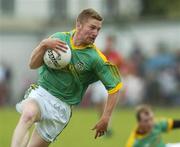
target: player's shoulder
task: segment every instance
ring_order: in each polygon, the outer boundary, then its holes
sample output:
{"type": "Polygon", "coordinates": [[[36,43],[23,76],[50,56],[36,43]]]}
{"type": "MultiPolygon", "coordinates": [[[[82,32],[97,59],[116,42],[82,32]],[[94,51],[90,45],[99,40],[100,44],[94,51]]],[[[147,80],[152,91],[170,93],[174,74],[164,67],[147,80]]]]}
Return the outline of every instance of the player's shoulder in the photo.
{"type": "Polygon", "coordinates": [[[93,45],[93,49],[94,55],[96,59],[101,60],[105,62],[107,62],[107,59],[100,49],[95,46],[97,45],[93,45]]]}
{"type": "Polygon", "coordinates": [[[155,123],[158,124],[163,122],[167,122],[169,118],[163,117],[157,117],[159,118],[155,118],[155,123]]]}
{"type": "Polygon", "coordinates": [[[49,37],[51,38],[56,38],[66,42],[68,42],[69,38],[70,40],[71,32],[56,32],[49,37]]]}
{"type": "Polygon", "coordinates": [[[51,35],[51,37],[55,37],[66,36],[70,35],[70,32],[55,32],[55,33],[51,35]]]}
{"type": "Polygon", "coordinates": [[[165,125],[169,125],[168,124],[171,119],[163,117],[159,117],[161,118],[156,118],[155,121],[154,127],[156,128],[160,128],[165,125]]]}

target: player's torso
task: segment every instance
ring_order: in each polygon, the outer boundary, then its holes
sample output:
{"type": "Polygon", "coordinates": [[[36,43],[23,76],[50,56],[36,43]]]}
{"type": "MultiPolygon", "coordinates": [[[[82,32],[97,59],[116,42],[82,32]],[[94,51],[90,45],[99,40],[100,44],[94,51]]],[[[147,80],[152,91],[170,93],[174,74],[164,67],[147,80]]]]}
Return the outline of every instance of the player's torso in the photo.
{"type": "MultiPolygon", "coordinates": [[[[39,83],[41,85],[47,89],[54,95],[58,97],[63,97],[66,99],[76,99],[78,100],[73,100],[74,102],[73,103],[79,102],[79,100],[83,94],[89,84],[95,81],[96,77],[93,73],[93,69],[94,63],[93,65],[96,55],[97,55],[95,49],[88,47],[84,49],[77,49],[73,48],[70,42],[70,35],[69,33],[63,36],[63,41],[65,41],[69,46],[71,48],[72,56],[70,64],[64,68],[60,70],[56,70],[48,68],[46,65],[43,65],[39,73],[40,74],[39,83]]],[[[58,38],[58,37],[59,36],[55,37],[58,38]]]]}
{"type": "Polygon", "coordinates": [[[70,69],[71,71],[73,67],[75,71],[72,71],[76,73],[80,81],[84,84],[92,81],[94,77],[93,69],[95,57],[94,56],[94,52],[93,50],[95,49],[89,48],[91,49],[86,49],[80,50],[72,49],[72,57],[70,65],[70,69]]]}
{"type": "Polygon", "coordinates": [[[133,147],[165,147],[165,145],[162,141],[161,134],[161,130],[157,127],[155,126],[151,132],[151,133],[147,135],[142,138],[136,138],[136,140],[133,147]]]}
{"type": "Polygon", "coordinates": [[[69,46],[71,48],[72,56],[71,61],[69,66],[69,70],[71,70],[82,84],[88,84],[95,81],[94,80],[95,76],[93,72],[93,66],[95,66],[94,64],[96,61],[97,55],[98,57],[96,50],[93,45],[85,47],[83,49],[75,47],[72,43],[72,32],[71,32],[66,35],[66,42],[69,46]]]}

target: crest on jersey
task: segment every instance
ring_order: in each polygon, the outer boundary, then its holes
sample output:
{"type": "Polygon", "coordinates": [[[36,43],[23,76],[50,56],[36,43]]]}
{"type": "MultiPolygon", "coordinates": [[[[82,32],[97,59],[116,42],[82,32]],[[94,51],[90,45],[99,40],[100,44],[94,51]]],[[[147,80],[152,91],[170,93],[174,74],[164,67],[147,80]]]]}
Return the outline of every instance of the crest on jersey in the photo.
{"type": "Polygon", "coordinates": [[[84,69],[84,63],[82,62],[77,62],[75,65],[75,67],[77,71],[83,71],[84,69]]]}

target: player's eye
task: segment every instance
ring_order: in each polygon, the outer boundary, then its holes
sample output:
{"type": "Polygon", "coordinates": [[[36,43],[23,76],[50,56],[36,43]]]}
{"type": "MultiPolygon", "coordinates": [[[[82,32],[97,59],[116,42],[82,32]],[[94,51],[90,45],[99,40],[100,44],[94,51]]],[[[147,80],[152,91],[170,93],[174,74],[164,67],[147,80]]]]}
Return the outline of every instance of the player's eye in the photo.
{"type": "Polygon", "coordinates": [[[92,30],[96,29],[96,27],[94,26],[90,26],[91,31],[92,30]]]}

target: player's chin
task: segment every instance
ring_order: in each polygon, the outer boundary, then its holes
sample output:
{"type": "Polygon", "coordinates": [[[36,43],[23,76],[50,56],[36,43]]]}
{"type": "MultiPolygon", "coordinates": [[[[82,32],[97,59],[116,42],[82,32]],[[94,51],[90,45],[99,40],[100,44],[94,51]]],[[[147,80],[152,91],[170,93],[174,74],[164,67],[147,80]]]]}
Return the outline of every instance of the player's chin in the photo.
{"type": "Polygon", "coordinates": [[[88,41],[88,44],[92,44],[96,41],[94,40],[92,40],[92,39],[88,41]]]}

